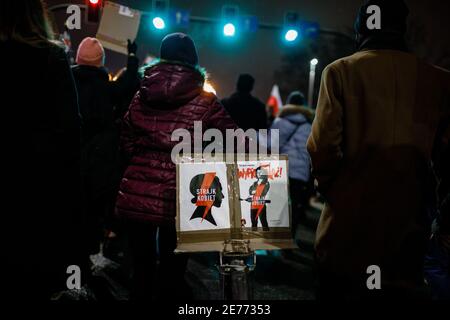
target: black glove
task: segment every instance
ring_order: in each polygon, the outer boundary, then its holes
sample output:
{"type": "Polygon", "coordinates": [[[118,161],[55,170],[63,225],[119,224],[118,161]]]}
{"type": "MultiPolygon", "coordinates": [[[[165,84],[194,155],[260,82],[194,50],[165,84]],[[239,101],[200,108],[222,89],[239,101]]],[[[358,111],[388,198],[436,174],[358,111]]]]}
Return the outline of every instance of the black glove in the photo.
{"type": "Polygon", "coordinates": [[[138,47],[137,46],[137,45],[135,41],[131,42],[128,38],[127,43],[127,47],[129,56],[131,54],[136,55],[138,47]]]}

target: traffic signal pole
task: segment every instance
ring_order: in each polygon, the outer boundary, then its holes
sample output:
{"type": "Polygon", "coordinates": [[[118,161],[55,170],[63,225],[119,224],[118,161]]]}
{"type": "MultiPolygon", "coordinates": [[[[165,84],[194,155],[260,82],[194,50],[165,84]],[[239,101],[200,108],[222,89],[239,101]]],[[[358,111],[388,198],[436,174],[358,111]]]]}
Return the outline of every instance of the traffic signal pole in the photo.
{"type": "MultiPolygon", "coordinates": [[[[318,30],[319,34],[332,36],[341,38],[346,40],[350,42],[354,42],[354,38],[348,34],[335,30],[321,28],[318,30]]],[[[207,24],[218,24],[222,22],[222,18],[213,18],[198,16],[190,16],[189,19],[190,22],[200,23],[207,24]]],[[[258,24],[258,28],[265,30],[282,30],[284,26],[281,24],[266,23],[262,22],[258,24]]],[[[49,7],[49,11],[55,11],[64,9],[73,4],[67,3],[63,4],[60,4],[49,7]]],[[[78,6],[84,10],[88,9],[86,4],[82,4],[78,6]]],[[[151,16],[151,12],[142,12],[142,16],[151,16]]]]}

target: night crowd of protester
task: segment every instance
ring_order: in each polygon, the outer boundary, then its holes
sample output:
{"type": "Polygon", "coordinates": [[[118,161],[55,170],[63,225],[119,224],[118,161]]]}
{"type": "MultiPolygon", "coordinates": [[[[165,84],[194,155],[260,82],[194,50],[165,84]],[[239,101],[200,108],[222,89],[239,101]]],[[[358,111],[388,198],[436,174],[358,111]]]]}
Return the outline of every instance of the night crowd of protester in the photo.
{"type": "Polygon", "coordinates": [[[409,52],[404,40],[408,10],[403,1],[365,1],[355,22],[357,53],[331,63],[324,69],[317,106],[307,106],[302,91],[293,91],[273,122],[268,123],[265,104],[251,95],[256,80],[249,74],[239,75],[235,93],[221,101],[213,94],[203,89],[206,77],[193,40],[184,33],[168,34],[161,42],[159,57],[140,76],[136,43],[129,42],[127,67],[118,80],[112,82],[105,67],[105,50],[96,38],[85,38],[78,47],[74,66],[70,66],[64,49],[55,40],[42,0],[1,0],[0,5],[0,60],[3,82],[1,92],[3,116],[2,137],[3,157],[3,254],[7,269],[6,290],[12,298],[23,299],[27,288],[33,288],[33,298],[48,299],[66,288],[67,266],[76,265],[88,274],[90,266],[89,256],[98,253],[108,238],[126,234],[132,259],[131,298],[141,300],[190,297],[183,279],[188,257],[175,254],[176,176],[170,153],[176,142],[170,140],[172,132],[181,128],[192,130],[194,121],[202,121],[204,129],[278,129],[280,134],[280,153],[289,155],[289,178],[294,238],[296,228],[305,218],[310,196],[316,187],[325,201],[316,236],[315,250],[320,284],[317,297],[321,299],[405,297],[449,298],[450,206],[449,194],[450,72],[425,63],[409,52]],[[377,264],[382,270],[382,291],[369,293],[366,286],[366,268],[377,264]],[[384,15],[382,30],[367,29],[367,5],[380,4],[384,15]]]}

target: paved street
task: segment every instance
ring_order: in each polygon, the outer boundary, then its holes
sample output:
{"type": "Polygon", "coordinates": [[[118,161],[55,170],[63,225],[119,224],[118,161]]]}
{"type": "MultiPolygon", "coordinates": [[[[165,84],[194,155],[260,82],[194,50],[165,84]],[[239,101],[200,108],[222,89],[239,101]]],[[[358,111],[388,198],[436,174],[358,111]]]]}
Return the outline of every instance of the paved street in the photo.
{"type": "MultiPolygon", "coordinates": [[[[309,300],[314,299],[315,282],[313,252],[313,246],[314,234],[320,212],[315,209],[310,209],[307,213],[307,219],[298,229],[297,235],[300,248],[288,251],[257,251],[257,266],[254,272],[254,298],[260,300],[309,300]]],[[[219,257],[219,253],[199,253],[190,255],[187,271],[185,277],[195,300],[219,299],[219,274],[216,268],[219,257]]],[[[126,274],[124,267],[98,254],[93,260],[95,264],[96,285],[92,290],[98,299],[109,299],[126,300],[129,296],[126,274]]]]}

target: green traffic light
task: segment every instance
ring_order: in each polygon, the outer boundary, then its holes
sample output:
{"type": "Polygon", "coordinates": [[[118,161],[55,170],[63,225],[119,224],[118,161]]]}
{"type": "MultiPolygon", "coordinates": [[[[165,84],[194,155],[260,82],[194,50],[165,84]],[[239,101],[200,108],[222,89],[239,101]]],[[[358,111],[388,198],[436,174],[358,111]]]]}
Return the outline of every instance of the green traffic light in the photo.
{"type": "Polygon", "coordinates": [[[235,36],[236,30],[236,29],[233,23],[228,23],[224,25],[223,32],[226,37],[231,37],[235,36]]]}
{"type": "Polygon", "coordinates": [[[287,31],[285,35],[285,40],[289,42],[291,42],[295,41],[298,37],[298,31],[294,29],[291,29],[287,31]]]}
{"type": "Polygon", "coordinates": [[[164,29],[166,25],[165,26],[165,22],[163,18],[159,17],[155,17],[152,22],[154,27],[159,30],[160,30],[164,29]]]}

